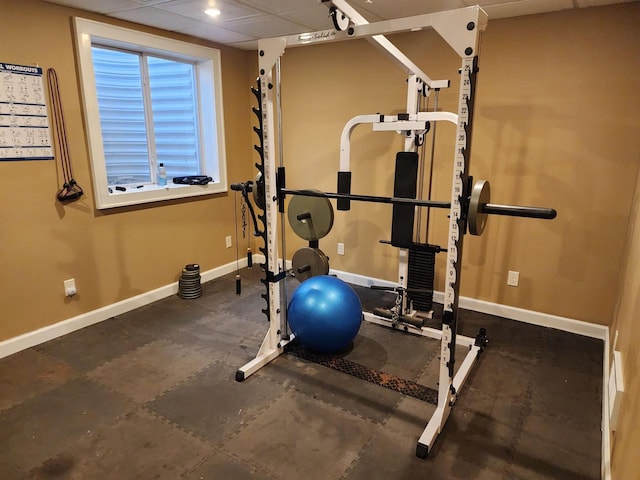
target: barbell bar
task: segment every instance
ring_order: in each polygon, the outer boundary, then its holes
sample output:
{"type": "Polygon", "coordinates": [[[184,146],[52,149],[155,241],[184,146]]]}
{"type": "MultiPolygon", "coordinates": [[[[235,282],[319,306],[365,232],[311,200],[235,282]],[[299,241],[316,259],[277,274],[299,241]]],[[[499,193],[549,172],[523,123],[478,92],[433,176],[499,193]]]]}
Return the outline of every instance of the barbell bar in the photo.
{"type": "MultiPolygon", "coordinates": [[[[494,204],[490,202],[490,187],[488,181],[480,180],[474,183],[469,200],[467,213],[469,232],[474,235],[481,235],[485,228],[488,215],[496,215],[543,219],[551,220],[557,217],[556,209],[541,207],[494,204]]],[[[310,197],[318,197],[330,199],[348,199],[354,201],[406,205],[411,205],[420,207],[441,208],[446,209],[451,208],[451,202],[391,197],[323,192],[316,190],[298,190],[282,188],[281,193],[287,195],[296,195],[310,197]]]]}

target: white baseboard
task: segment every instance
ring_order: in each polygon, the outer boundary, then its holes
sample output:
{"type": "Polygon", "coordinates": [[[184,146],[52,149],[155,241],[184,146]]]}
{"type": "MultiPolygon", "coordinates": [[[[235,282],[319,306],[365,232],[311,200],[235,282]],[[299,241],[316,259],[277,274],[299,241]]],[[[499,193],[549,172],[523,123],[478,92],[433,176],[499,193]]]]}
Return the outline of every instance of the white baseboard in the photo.
{"type": "Polygon", "coordinates": [[[604,342],[603,365],[603,379],[602,402],[602,421],[601,428],[602,432],[601,475],[601,480],[611,480],[611,433],[609,419],[609,374],[610,370],[609,359],[609,334],[608,328],[604,342]]]}
{"type": "MultiPolygon", "coordinates": [[[[543,326],[593,338],[604,340],[608,331],[608,327],[579,320],[542,313],[511,306],[498,304],[461,296],[459,300],[459,304],[460,308],[493,315],[539,326],[543,326]]],[[[444,292],[434,292],[434,300],[441,304],[444,299],[444,292]]]]}
{"type": "MultiPolygon", "coordinates": [[[[178,281],[173,283],[86,313],[68,319],[0,342],[0,358],[2,358],[69,333],[141,307],[175,294],[178,292],[178,281]]],[[[237,265],[234,261],[201,273],[201,282],[206,282],[237,270],[237,265]]],[[[239,267],[247,267],[247,257],[239,260],[239,267]]]]}
{"type": "MultiPolygon", "coordinates": [[[[589,337],[604,340],[608,332],[608,327],[587,322],[514,307],[461,296],[459,300],[460,308],[502,317],[527,323],[556,329],[589,337]]],[[[342,271],[333,270],[330,272],[347,282],[361,286],[380,285],[394,287],[397,283],[342,271]]],[[[443,303],[445,293],[437,291],[434,294],[434,302],[443,303]]]]}
{"type": "MultiPolygon", "coordinates": [[[[552,328],[593,338],[604,340],[608,335],[608,327],[579,320],[533,311],[511,306],[494,303],[462,296],[458,299],[460,308],[493,315],[534,325],[552,328]]],[[[373,285],[393,287],[398,284],[395,282],[339,270],[331,269],[330,274],[334,275],[348,283],[367,287],[373,285]]],[[[444,293],[435,290],[433,300],[438,303],[444,303],[444,293]]],[[[264,263],[264,255],[254,255],[254,259],[259,258],[264,263]]],[[[287,259],[287,268],[291,268],[291,262],[287,259]]]]}
{"type": "Polygon", "coordinates": [[[372,285],[384,286],[389,287],[393,287],[397,286],[397,283],[389,281],[366,276],[332,269],[330,273],[335,275],[342,280],[348,283],[360,286],[368,287],[372,285]]]}

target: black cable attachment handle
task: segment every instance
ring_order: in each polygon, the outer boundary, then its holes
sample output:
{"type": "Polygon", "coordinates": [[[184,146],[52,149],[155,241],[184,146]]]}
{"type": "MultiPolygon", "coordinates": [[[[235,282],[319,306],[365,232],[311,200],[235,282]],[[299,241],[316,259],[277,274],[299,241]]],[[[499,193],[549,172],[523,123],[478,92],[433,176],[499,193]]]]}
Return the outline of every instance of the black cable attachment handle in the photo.
{"type": "Polygon", "coordinates": [[[257,218],[252,204],[249,200],[248,193],[253,191],[253,181],[250,180],[246,182],[240,183],[234,183],[230,185],[231,190],[241,192],[244,199],[249,208],[250,213],[254,227],[254,236],[261,236],[262,234],[258,227],[257,218]]]}

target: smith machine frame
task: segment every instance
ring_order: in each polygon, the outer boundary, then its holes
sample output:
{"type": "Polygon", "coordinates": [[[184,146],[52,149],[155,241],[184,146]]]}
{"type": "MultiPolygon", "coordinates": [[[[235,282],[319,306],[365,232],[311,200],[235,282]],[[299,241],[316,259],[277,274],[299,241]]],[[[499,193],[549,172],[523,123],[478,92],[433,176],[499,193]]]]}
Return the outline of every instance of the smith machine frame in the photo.
{"type": "MultiPolygon", "coordinates": [[[[442,430],[459,393],[475,361],[487,342],[483,328],[475,338],[457,335],[461,264],[464,235],[469,227],[471,234],[481,235],[488,214],[494,214],[552,219],[557,213],[550,209],[489,204],[489,182],[478,181],[474,186],[469,175],[471,135],[480,35],[487,25],[487,14],[478,6],[379,22],[370,24],[344,0],[323,0],[329,7],[335,28],[311,33],[259,40],[259,86],[253,90],[260,107],[254,110],[261,126],[254,129],[260,139],[260,146],[256,146],[262,162],[256,165],[262,176],[260,188],[253,188],[254,196],[264,212],[258,217],[264,227],[261,231],[256,225],[256,235],[264,237],[265,247],[260,249],[265,256],[264,267],[267,309],[263,310],[269,321],[269,329],[255,358],[237,371],[235,380],[242,381],[283,353],[294,336],[289,332],[286,314],[285,263],[279,260],[278,243],[278,214],[284,217],[284,198],[286,194],[319,196],[338,199],[338,210],[347,210],[351,200],[390,203],[396,205],[423,206],[449,209],[449,222],[442,330],[403,323],[403,330],[441,340],[437,407],[417,443],[416,455],[425,458],[442,430]],[[380,48],[408,74],[407,113],[392,116],[366,115],[356,117],[348,122],[342,134],[338,194],[285,189],[282,153],[280,90],[280,59],[286,47],[316,44],[363,37],[380,48]],[[349,137],[355,125],[371,122],[374,131],[385,130],[405,132],[405,152],[416,152],[415,136],[423,134],[429,121],[448,121],[457,124],[451,202],[356,195],[350,194],[349,137]],[[449,86],[449,80],[433,80],[388,40],[384,34],[421,30],[432,27],[449,45],[461,59],[458,113],[418,111],[419,96],[449,86]],[[455,348],[457,344],[469,350],[454,376],[455,348]],[[274,111],[277,115],[279,138],[274,138],[275,130],[274,111]]],[[[405,292],[407,285],[407,249],[400,247],[399,280],[400,291],[405,292]]],[[[365,312],[365,320],[394,327],[389,319],[365,312]]],[[[284,218],[281,218],[282,254],[284,258],[284,218]]],[[[232,189],[241,190],[236,184],[232,189]]]]}

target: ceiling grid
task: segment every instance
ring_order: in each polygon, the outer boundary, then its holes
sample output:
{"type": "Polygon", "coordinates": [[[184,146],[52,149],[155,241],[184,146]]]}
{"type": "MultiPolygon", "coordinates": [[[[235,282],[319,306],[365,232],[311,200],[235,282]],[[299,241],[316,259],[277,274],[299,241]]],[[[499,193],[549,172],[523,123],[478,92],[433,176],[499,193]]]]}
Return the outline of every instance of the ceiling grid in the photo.
{"type": "MultiPolygon", "coordinates": [[[[327,7],[318,0],[44,0],[49,2],[99,13],[116,18],[166,30],[190,35],[247,50],[257,49],[257,39],[296,34],[332,28],[327,7]],[[210,17],[204,11],[212,6],[220,10],[220,16],[210,17]]],[[[353,0],[350,4],[370,22],[400,18],[475,5],[481,5],[492,19],[503,18],[632,1],[637,0],[399,0],[353,0]]]]}

